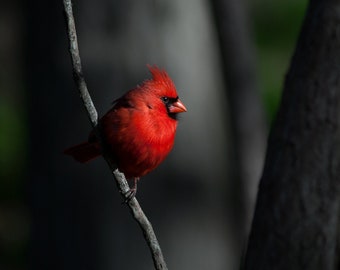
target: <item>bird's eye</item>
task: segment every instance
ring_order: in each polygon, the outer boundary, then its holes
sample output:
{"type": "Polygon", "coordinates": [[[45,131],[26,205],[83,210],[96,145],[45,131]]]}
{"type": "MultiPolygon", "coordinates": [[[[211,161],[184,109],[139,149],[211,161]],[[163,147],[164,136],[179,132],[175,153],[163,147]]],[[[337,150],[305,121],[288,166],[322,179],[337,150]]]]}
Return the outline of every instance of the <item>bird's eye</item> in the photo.
{"type": "Polygon", "coordinates": [[[169,98],[164,96],[165,97],[161,97],[161,99],[165,104],[169,103],[170,99],[169,98]]]}

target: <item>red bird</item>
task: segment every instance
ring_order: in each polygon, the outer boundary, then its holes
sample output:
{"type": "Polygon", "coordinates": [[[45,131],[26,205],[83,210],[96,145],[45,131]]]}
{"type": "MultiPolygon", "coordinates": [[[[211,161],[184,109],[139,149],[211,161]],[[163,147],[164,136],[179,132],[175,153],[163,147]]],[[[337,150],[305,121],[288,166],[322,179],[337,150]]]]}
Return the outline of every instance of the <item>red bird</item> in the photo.
{"type": "MultiPolygon", "coordinates": [[[[177,114],[188,111],[179,98],[174,83],[165,71],[161,70],[156,67],[148,66],[152,75],[152,79],[146,80],[140,85],[129,91],[119,99],[115,100],[113,108],[110,110],[99,120],[101,133],[103,137],[105,150],[109,158],[117,164],[119,170],[124,173],[127,179],[133,178],[135,181],[135,188],[138,179],[153,170],[164,160],[171,150],[174,144],[175,135],[177,124],[177,114]]],[[[79,162],[84,163],[96,158],[102,154],[100,144],[93,132],[91,132],[88,141],[65,150],[65,154],[72,156],[79,162]]]]}

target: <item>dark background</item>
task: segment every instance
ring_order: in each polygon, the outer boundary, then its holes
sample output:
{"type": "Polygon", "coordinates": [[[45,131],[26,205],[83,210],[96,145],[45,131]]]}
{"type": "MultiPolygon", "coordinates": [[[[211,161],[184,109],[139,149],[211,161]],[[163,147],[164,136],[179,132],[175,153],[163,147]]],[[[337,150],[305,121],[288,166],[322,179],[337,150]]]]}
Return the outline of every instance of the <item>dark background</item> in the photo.
{"type": "MultiPolygon", "coordinates": [[[[272,1],[260,0],[246,1],[241,7],[248,43],[246,48],[251,56],[256,85],[254,85],[255,99],[236,101],[241,111],[252,110],[248,103],[258,103],[263,111],[263,124],[255,125],[248,135],[261,130],[263,143],[250,162],[256,162],[255,170],[245,176],[240,171],[242,158],[237,154],[241,145],[234,130],[235,112],[230,109],[237,105],[230,93],[230,78],[225,75],[228,52],[221,51],[217,13],[211,1],[124,1],[106,0],[101,2],[75,1],[74,8],[84,71],[90,92],[100,116],[109,109],[112,101],[150,76],[145,64],[155,64],[166,69],[174,81],[188,112],[181,116],[174,150],[158,169],[141,179],[137,197],[154,227],[170,269],[237,269],[245,243],[245,236],[251,215],[257,183],[261,172],[266,134],[277,108],[283,81],[303,18],[306,1],[272,1]]],[[[86,165],[79,164],[62,154],[63,149],[86,139],[90,125],[73,83],[61,1],[33,1],[3,0],[0,5],[0,255],[0,269],[152,269],[152,260],[139,228],[124,205],[105,162],[100,158],[86,165]]],[[[236,42],[243,31],[236,22],[230,40],[236,42]]],[[[248,81],[248,75],[240,72],[237,80],[248,81]]],[[[237,58],[229,61],[230,66],[238,62],[237,58]]]]}

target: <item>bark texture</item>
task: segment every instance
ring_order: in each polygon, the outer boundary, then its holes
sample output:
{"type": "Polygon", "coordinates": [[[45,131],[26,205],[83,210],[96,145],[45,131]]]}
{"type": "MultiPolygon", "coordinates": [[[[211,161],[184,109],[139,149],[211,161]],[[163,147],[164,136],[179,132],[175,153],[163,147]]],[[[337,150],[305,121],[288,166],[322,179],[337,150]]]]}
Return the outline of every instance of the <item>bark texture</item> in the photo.
{"type": "Polygon", "coordinates": [[[264,171],[261,181],[255,213],[245,261],[245,269],[300,269],[337,269],[336,252],[337,230],[339,211],[339,184],[340,162],[339,158],[340,76],[340,1],[329,1],[312,0],[309,4],[305,20],[285,83],[281,105],[270,136],[264,171]]]}

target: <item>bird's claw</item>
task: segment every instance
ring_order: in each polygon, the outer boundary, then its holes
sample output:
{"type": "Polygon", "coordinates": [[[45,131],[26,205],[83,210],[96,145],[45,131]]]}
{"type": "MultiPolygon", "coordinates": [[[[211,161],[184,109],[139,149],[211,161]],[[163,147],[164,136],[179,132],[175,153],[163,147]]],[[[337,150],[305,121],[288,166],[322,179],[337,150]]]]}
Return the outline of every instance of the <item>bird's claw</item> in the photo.
{"type": "Polygon", "coordinates": [[[140,178],[136,177],[134,179],[134,184],[133,188],[131,188],[127,191],[123,193],[124,192],[122,192],[125,198],[124,202],[122,203],[126,203],[125,204],[130,202],[136,195],[137,191],[137,183],[139,179],[140,178]]]}
{"type": "Polygon", "coordinates": [[[134,188],[132,188],[130,189],[123,194],[125,198],[124,202],[122,203],[124,204],[128,203],[136,196],[137,190],[134,188]]]}

